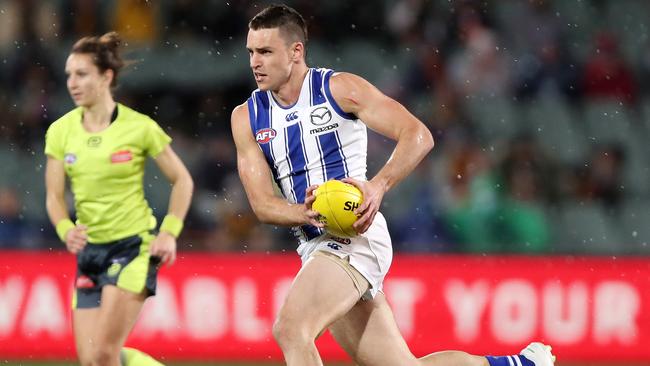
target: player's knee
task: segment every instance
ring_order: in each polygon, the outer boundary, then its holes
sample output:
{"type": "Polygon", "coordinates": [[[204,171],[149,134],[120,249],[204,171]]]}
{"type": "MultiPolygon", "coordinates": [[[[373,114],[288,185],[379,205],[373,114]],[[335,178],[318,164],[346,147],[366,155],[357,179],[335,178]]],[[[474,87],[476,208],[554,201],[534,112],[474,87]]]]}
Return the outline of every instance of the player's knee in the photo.
{"type": "Polygon", "coordinates": [[[315,337],[310,335],[308,331],[298,322],[285,317],[279,316],[274,323],[272,331],[274,338],[280,347],[283,348],[294,345],[309,342],[313,342],[315,337]]]}

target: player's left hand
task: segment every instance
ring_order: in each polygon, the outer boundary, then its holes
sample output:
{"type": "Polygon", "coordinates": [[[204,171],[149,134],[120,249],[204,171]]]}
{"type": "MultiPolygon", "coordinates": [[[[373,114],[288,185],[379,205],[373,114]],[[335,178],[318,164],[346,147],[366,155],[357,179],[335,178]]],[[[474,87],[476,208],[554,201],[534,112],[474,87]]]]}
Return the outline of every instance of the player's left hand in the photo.
{"type": "Polygon", "coordinates": [[[176,239],[170,234],[164,231],[161,231],[152,242],[150,246],[150,255],[158,257],[161,259],[161,264],[167,263],[169,265],[173,264],[176,259],[176,239]]]}
{"type": "Polygon", "coordinates": [[[305,199],[304,205],[306,209],[305,213],[306,219],[306,223],[313,226],[320,228],[324,228],[325,225],[321,222],[318,219],[320,215],[317,211],[313,210],[313,204],[316,198],[314,193],[318,186],[319,185],[312,185],[306,188],[305,199]]]}
{"type": "Polygon", "coordinates": [[[354,212],[358,217],[357,221],[352,225],[355,231],[360,234],[365,233],[371,225],[380,206],[385,192],[384,188],[379,183],[372,181],[360,181],[349,177],[342,179],[343,182],[354,185],[362,192],[363,200],[361,204],[354,212]]]}

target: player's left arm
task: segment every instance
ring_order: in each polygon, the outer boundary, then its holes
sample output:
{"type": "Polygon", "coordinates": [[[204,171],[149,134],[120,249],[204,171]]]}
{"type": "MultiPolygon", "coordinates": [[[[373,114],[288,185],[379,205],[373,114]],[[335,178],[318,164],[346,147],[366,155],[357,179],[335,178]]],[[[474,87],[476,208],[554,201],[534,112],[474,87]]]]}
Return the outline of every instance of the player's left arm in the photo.
{"type": "Polygon", "coordinates": [[[356,186],[362,191],[364,200],[355,213],[360,216],[354,226],[355,230],[360,233],[365,232],[372,222],[381,204],[384,194],[407,176],[433,147],[434,143],[432,135],[427,127],[398,102],[387,96],[366,80],[356,75],[348,73],[339,73],[332,76],[330,80],[330,89],[333,97],[343,111],[354,114],[371,129],[398,142],[391,156],[380,171],[369,182],[363,182],[348,178],[344,180],[356,186]]]}
{"type": "Polygon", "coordinates": [[[176,238],[188,211],[191,201],[193,190],[193,180],[185,165],[169,145],[166,145],[162,151],[153,158],[160,169],[172,185],[167,216],[166,216],[160,229],[160,232],[151,245],[150,250],[151,255],[160,257],[163,263],[166,262],[170,264],[174,262],[176,257],[176,238]]]}

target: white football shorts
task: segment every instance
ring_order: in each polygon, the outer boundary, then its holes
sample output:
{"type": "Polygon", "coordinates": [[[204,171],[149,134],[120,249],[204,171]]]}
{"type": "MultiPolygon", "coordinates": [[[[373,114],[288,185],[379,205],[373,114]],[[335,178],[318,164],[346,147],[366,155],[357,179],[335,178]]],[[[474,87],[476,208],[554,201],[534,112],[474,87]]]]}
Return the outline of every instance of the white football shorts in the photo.
{"type": "Polygon", "coordinates": [[[373,222],[365,233],[351,238],[341,238],[326,234],[320,236],[301,244],[297,249],[302,261],[303,265],[312,254],[317,251],[325,251],[336,255],[341,258],[348,260],[351,266],[359,272],[370,284],[368,292],[361,297],[365,299],[374,298],[378,292],[382,290],[384,278],[390,267],[393,255],[392,244],[385,218],[381,213],[377,212],[373,222]]]}

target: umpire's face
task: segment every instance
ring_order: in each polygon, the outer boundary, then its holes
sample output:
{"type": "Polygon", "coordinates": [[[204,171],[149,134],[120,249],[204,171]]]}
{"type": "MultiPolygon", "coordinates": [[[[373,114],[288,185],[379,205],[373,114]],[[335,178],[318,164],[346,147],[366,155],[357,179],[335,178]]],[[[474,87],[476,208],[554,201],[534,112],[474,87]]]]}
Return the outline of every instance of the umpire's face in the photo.
{"type": "Polygon", "coordinates": [[[76,106],[90,107],[94,105],[104,97],[106,93],[110,93],[110,87],[113,76],[113,71],[109,69],[101,73],[99,69],[94,63],[92,54],[80,53],[71,53],[66,62],[65,71],[67,78],[67,88],[76,106]]]}

